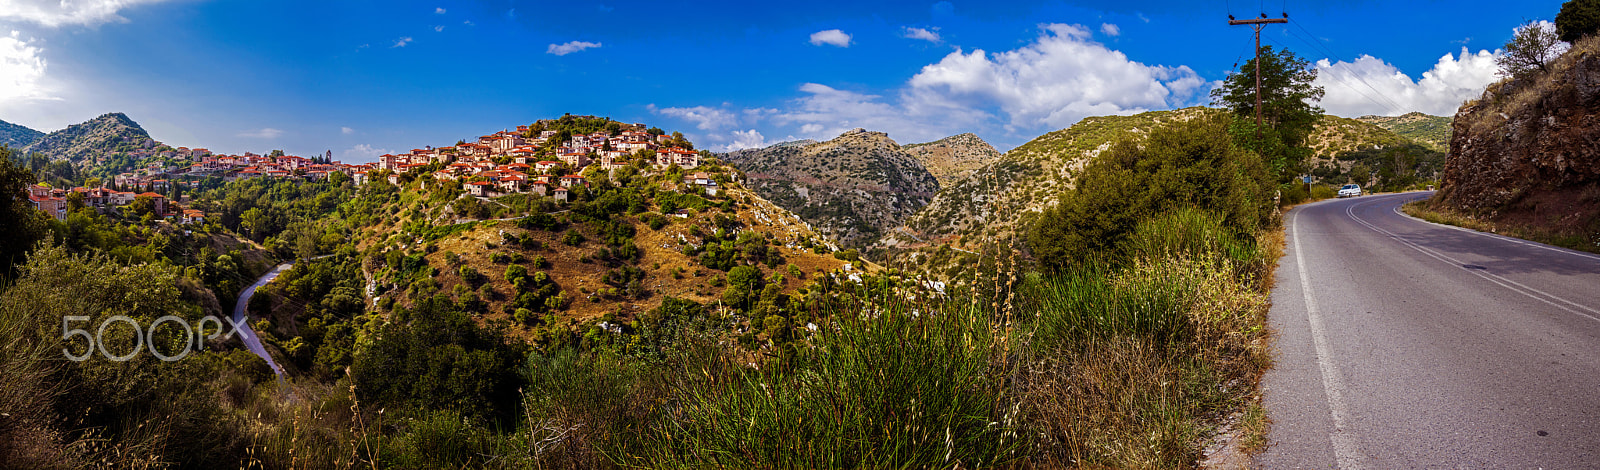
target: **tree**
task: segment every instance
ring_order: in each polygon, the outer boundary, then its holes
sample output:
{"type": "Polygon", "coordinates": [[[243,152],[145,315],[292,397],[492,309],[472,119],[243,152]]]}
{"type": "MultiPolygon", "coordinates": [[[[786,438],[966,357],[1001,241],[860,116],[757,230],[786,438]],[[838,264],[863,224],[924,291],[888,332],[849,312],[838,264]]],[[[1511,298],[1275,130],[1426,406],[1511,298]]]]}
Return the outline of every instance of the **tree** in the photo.
{"type": "Polygon", "coordinates": [[[1222,85],[1211,92],[1214,102],[1231,110],[1238,119],[1235,125],[1235,133],[1246,145],[1263,156],[1280,181],[1296,173],[1311,153],[1304,145],[1324,111],[1313,104],[1324,96],[1324,88],[1314,85],[1318,71],[1307,61],[1287,50],[1275,51],[1272,46],[1264,46],[1260,57],[1262,129],[1255,129],[1256,103],[1256,59],[1249,60],[1236,72],[1231,72],[1222,85]]]}
{"type": "Polygon", "coordinates": [[[153,198],[143,195],[138,195],[128,207],[131,214],[139,216],[153,213],[155,209],[153,198]]]}
{"type": "Polygon", "coordinates": [[[1541,72],[1547,71],[1549,63],[1568,49],[1568,45],[1558,38],[1555,26],[1548,22],[1540,21],[1528,21],[1517,28],[1512,38],[1503,47],[1505,53],[1496,58],[1496,63],[1500,66],[1502,75],[1520,77],[1536,71],[1541,72]]]}
{"type": "Polygon", "coordinates": [[[1074,188],[1063,197],[1059,205],[1042,213],[1028,233],[1029,248],[1045,267],[1058,269],[1096,260],[1113,261],[1119,257],[1119,247],[1143,220],[1188,207],[1218,216],[1229,231],[1239,236],[1250,236],[1270,222],[1272,215],[1272,183],[1257,155],[1241,147],[1229,132],[1230,120],[1227,116],[1213,115],[1154,128],[1144,140],[1122,139],[1085,167],[1074,188]]]}
{"type": "Polygon", "coordinates": [[[1600,31],[1600,0],[1570,0],[1563,5],[1554,22],[1559,40],[1571,43],[1600,31]]]}
{"type": "Polygon", "coordinates": [[[11,267],[22,261],[26,252],[45,234],[44,214],[34,209],[26,198],[21,197],[28,186],[35,182],[34,174],[14,159],[9,148],[0,145],[0,196],[0,210],[0,274],[11,274],[11,267]]]}

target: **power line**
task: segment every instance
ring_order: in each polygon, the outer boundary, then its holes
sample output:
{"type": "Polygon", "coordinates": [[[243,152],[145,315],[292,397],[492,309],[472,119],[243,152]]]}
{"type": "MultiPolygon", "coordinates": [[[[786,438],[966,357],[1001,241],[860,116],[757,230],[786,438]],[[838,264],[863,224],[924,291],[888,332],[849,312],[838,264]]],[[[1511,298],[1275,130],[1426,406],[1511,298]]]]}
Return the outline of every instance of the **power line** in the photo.
{"type": "MultiPolygon", "coordinates": [[[[1316,49],[1332,58],[1347,63],[1354,64],[1354,62],[1346,59],[1342,56],[1336,53],[1318,40],[1316,35],[1311,32],[1297,22],[1295,26],[1305,34],[1304,38],[1297,36],[1296,37],[1310,44],[1316,49]]],[[[1351,77],[1355,79],[1382,98],[1392,110],[1402,112],[1406,111],[1405,107],[1401,105],[1369,82],[1359,74],[1352,73],[1351,77]]],[[[1297,34],[1290,30],[1291,35],[1297,34]]]]}
{"type": "MultiPolygon", "coordinates": [[[[1337,78],[1346,84],[1349,88],[1359,94],[1364,98],[1376,105],[1391,109],[1401,109],[1390,100],[1379,92],[1379,96],[1383,101],[1368,94],[1353,84],[1348,83],[1347,79],[1341,77],[1337,78]]],[[[1288,45],[1271,38],[1268,38],[1269,41],[1282,47],[1288,49],[1288,45]]]]}

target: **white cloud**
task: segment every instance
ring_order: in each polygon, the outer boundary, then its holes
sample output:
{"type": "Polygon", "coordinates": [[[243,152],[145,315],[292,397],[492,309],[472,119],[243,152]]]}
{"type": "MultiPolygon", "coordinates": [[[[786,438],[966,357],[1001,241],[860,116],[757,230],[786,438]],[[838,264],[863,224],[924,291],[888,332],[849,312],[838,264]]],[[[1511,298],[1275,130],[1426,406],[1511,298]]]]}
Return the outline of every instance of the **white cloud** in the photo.
{"type": "Polygon", "coordinates": [[[753,129],[742,131],[734,131],[732,134],[732,141],[718,149],[723,152],[729,152],[742,149],[751,148],[761,148],[769,145],[763,135],[759,132],[753,129]]]}
{"type": "Polygon", "coordinates": [[[345,135],[351,135],[355,133],[355,130],[349,127],[341,127],[341,133],[345,135]]]}
{"type": "MultiPolygon", "coordinates": [[[[775,109],[753,108],[743,109],[744,121],[713,121],[707,116],[707,140],[728,147],[761,143],[750,131],[779,135],[792,133],[802,138],[827,140],[856,127],[885,132],[899,142],[926,142],[960,132],[985,132],[995,145],[1006,148],[1005,137],[1031,137],[1045,130],[1064,128],[1087,116],[1130,113],[1202,104],[1205,89],[1211,85],[1186,66],[1145,65],[1091,40],[1092,30],[1081,25],[1044,25],[1036,41],[1013,50],[991,53],[981,50],[952,52],[937,62],[924,67],[897,89],[880,92],[836,88],[820,83],[804,83],[797,89],[802,95],[775,109]],[[715,130],[737,128],[744,123],[756,128],[727,134],[715,130]]],[[[721,107],[699,107],[719,111],[732,106],[724,103],[721,107]]]]}
{"type": "Polygon", "coordinates": [[[441,32],[445,29],[445,25],[439,25],[432,28],[437,32],[441,32]]]}
{"type": "Polygon", "coordinates": [[[1130,60],[1126,55],[1089,40],[1090,32],[1080,25],[1051,24],[1043,26],[1045,33],[1034,43],[1015,50],[990,54],[980,49],[967,54],[958,49],[937,63],[926,66],[910,80],[905,100],[908,110],[929,114],[952,111],[972,111],[995,108],[1009,118],[1008,128],[1066,127],[1087,116],[1135,113],[1153,109],[1164,109],[1187,104],[1206,83],[1188,66],[1152,66],[1130,60]]]}
{"type": "Polygon", "coordinates": [[[448,11],[444,8],[442,7],[438,7],[434,10],[436,14],[444,14],[448,11]]]}
{"type": "Polygon", "coordinates": [[[887,133],[897,141],[910,142],[934,140],[981,120],[981,114],[966,110],[953,109],[931,114],[884,101],[881,96],[843,90],[816,83],[805,83],[799,89],[808,95],[794,101],[792,107],[773,116],[772,121],[779,125],[799,124],[801,137],[822,140],[830,139],[850,129],[859,127],[887,133]]]}
{"type": "Polygon", "coordinates": [[[810,35],[810,43],[819,46],[826,44],[841,47],[849,47],[851,40],[851,36],[838,29],[831,29],[817,32],[810,35]]]}
{"type": "Polygon", "coordinates": [[[1485,87],[1499,79],[1495,53],[1485,50],[1473,54],[1463,47],[1458,57],[1446,54],[1418,80],[1414,80],[1392,65],[1372,56],[1364,55],[1351,62],[1331,63],[1325,59],[1317,62],[1318,77],[1315,83],[1325,88],[1325,95],[1320,104],[1328,113],[1341,116],[1382,115],[1397,115],[1413,111],[1446,116],[1453,115],[1464,101],[1481,95],[1485,87]]]}
{"type": "Polygon", "coordinates": [[[467,26],[474,26],[475,24],[469,20],[465,20],[464,22],[463,20],[463,24],[467,26]]]}
{"type": "Polygon", "coordinates": [[[339,158],[346,163],[351,163],[371,161],[376,161],[378,156],[386,154],[394,154],[393,150],[375,148],[368,144],[359,144],[338,154],[339,158]]]}
{"type": "Polygon", "coordinates": [[[252,131],[248,131],[237,134],[240,137],[267,139],[274,139],[284,134],[284,131],[273,128],[263,128],[261,129],[252,131]]]}
{"type": "Polygon", "coordinates": [[[906,38],[913,39],[923,40],[936,43],[941,42],[941,37],[936,31],[937,28],[930,29],[905,27],[902,36],[906,38]]]}
{"type": "Polygon", "coordinates": [[[122,9],[142,4],[157,3],[164,0],[0,0],[0,19],[9,19],[31,22],[50,27],[57,27],[65,25],[78,25],[93,26],[110,22],[127,22],[117,13],[122,9]]]}
{"type": "Polygon", "coordinates": [[[0,104],[5,104],[23,101],[56,99],[47,90],[44,78],[47,67],[47,63],[34,39],[22,39],[17,31],[11,31],[10,36],[0,36],[0,104]]]}
{"type": "Polygon", "coordinates": [[[601,47],[601,43],[578,41],[571,41],[563,44],[550,44],[547,49],[547,54],[551,54],[559,56],[563,56],[572,53],[582,51],[588,49],[601,47]]]}
{"type": "Polygon", "coordinates": [[[404,47],[414,40],[412,37],[406,36],[398,39],[390,48],[395,48],[404,47]]]}
{"type": "Polygon", "coordinates": [[[658,108],[652,104],[646,107],[653,113],[696,123],[698,129],[711,131],[736,126],[738,122],[737,116],[730,112],[705,106],[698,106],[687,108],[676,107],[668,108],[658,108]]]}
{"type": "Polygon", "coordinates": [[[1100,31],[1104,34],[1108,36],[1120,36],[1120,29],[1117,25],[1108,23],[1103,23],[1101,26],[1100,31]]]}

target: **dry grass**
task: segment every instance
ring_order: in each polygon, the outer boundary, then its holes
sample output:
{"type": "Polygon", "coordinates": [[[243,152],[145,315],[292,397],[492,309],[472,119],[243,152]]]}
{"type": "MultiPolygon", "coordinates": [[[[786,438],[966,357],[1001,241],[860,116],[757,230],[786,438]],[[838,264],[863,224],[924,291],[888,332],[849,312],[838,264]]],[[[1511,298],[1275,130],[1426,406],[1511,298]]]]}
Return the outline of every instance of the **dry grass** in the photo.
{"type": "Polygon", "coordinates": [[[1566,233],[1550,228],[1527,223],[1513,223],[1497,222],[1489,218],[1481,217],[1431,205],[1427,199],[1408,203],[1402,206],[1402,210],[1412,216],[1434,223],[1454,226],[1527,240],[1554,246],[1600,254],[1600,233],[1587,234],[1583,233],[1576,234],[1566,233]]]}

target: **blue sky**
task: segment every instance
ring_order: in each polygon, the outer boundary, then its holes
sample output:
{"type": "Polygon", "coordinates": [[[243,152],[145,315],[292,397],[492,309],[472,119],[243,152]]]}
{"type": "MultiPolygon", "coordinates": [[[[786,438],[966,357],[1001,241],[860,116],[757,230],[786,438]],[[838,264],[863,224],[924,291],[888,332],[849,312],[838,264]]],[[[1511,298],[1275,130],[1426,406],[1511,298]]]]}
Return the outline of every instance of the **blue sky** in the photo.
{"type": "Polygon", "coordinates": [[[303,156],[330,150],[346,162],[370,161],[379,153],[453,142],[563,113],[600,115],[682,131],[704,148],[725,150],[803,138],[826,139],[855,126],[884,131],[903,144],[972,131],[1004,150],[1091,115],[1120,114],[1205,104],[1209,88],[1251,53],[1249,28],[1226,26],[1227,15],[1290,14],[1291,23],[1265,29],[1262,44],[1288,48],[1318,65],[1328,94],[1322,105],[1335,115],[1398,114],[1412,110],[1447,115],[1494,79],[1493,54],[1523,21],[1553,19],[1560,1],[1309,2],[1264,0],[1007,2],[927,1],[699,2],[563,1],[315,1],[85,0],[0,0],[0,119],[48,132],[111,111],[125,112],[165,143],[232,153],[281,149],[303,156]]]}

